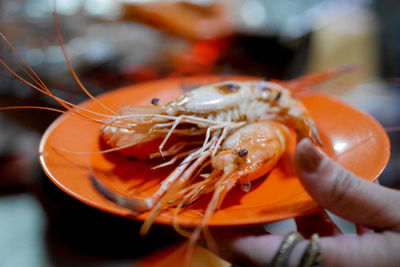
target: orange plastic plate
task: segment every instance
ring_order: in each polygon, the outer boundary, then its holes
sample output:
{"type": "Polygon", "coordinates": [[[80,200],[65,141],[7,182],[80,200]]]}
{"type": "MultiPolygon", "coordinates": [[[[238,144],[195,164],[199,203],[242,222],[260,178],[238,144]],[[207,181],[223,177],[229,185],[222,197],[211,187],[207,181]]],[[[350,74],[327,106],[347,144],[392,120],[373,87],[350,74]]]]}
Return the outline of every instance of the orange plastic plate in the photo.
{"type": "MultiPolygon", "coordinates": [[[[149,169],[157,162],[136,160],[115,153],[101,154],[91,153],[102,150],[99,140],[100,124],[75,117],[69,112],[58,118],[45,133],[40,143],[40,162],[48,177],[65,192],[85,203],[101,210],[121,216],[144,221],[148,213],[132,216],[129,210],[118,206],[108,200],[96,190],[90,180],[90,175],[94,175],[111,190],[125,196],[139,195],[146,196],[154,192],[160,182],[173,168],[166,168],[153,171],[149,169]],[[85,152],[80,154],[74,152],[85,152]]],[[[363,178],[372,181],[376,179],[387,164],[390,152],[390,145],[385,131],[375,119],[343,102],[327,95],[315,94],[301,99],[309,110],[320,132],[324,145],[323,150],[343,166],[363,178]]],[[[280,163],[267,175],[253,182],[251,191],[247,194],[235,187],[226,197],[222,206],[210,219],[209,225],[214,226],[228,225],[232,226],[265,223],[306,214],[317,210],[318,206],[305,191],[296,176],[280,163]]],[[[113,91],[97,98],[113,110],[128,104],[149,104],[152,98],[157,97],[164,103],[175,98],[184,92],[200,85],[231,79],[240,80],[247,80],[255,78],[243,77],[207,76],[169,79],[136,85],[113,91]]],[[[201,213],[209,200],[206,196],[188,210],[179,215],[178,224],[195,225],[201,221],[201,213]]],[[[79,105],[88,109],[106,114],[106,110],[91,100],[79,105]]],[[[155,223],[170,224],[173,212],[169,211],[158,216],[155,223]]],[[[293,154],[293,146],[289,152],[293,154]]]]}

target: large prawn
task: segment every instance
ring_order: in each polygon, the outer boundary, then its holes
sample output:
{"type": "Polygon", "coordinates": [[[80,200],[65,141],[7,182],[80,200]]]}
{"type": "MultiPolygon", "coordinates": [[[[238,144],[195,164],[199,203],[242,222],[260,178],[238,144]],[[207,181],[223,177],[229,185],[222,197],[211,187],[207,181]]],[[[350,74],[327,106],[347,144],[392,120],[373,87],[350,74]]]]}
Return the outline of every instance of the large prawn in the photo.
{"type": "MultiPolygon", "coordinates": [[[[123,199],[122,205],[129,208],[137,214],[150,210],[151,211],[140,232],[146,233],[157,215],[165,209],[172,206],[176,207],[176,215],[183,206],[187,206],[203,195],[209,193],[213,193],[212,198],[198,227],[191,233],[184,232],[175,222],[176,229],[183,234],[191,236],[193,243],[198,237],[214,211],[218,209],[226,195],[235,184],[240,184],[244,191],[249,191],[251,181],[262,176],[271,170],[286,150],[291,128],[297,132],[298,138],[308,137],[316,144],[322,144],[316,127],[306,108],[290,92],[302,91],[303,84],[316,83],[348,71],[345,67],[287,82],[271,81],[238,82],[228,81],[204,86],[183,95],[163,106],[155,97],[150,105],[142,107],[132,106],[123,107],[119,112],[115,112],[104,106],[111,114],[101,114],[81,108],[54,95],[4,36],[0,34],[4,41],[15,51],[26,67],[10,60],[28,75],[32,82],[28,81],[12,70],[6,60],[0,59],[0,63],[21,80],[41,92],[53,98],[74,115],[84,119],[94,121],[103,124],[99,135],[111,148],[102,152],[120,151],[139,158],[153,158],[157,157],[168,158],[166,162],[154,168],[171,165],[180,160],[176,168],[168,175],[154,194],[146,198],[124,198],[111,192],[111,199],[123,199]],[[170,139],[174,140],[174,145],[166,144],[170,139]],[[144,145],[145,149],[136,149],[144,145]]],[[[66,55],[61,36],[57,27],[57,33],[67,62],[75,79],[89,97],[97,101],[86,89],[79,80],[66,55]]],[[[62,112],[62,110],[42,107],[32,107],[62,112]]],[[[26,108],[30,107],[7,107],[0,109],[26,108]]]]}

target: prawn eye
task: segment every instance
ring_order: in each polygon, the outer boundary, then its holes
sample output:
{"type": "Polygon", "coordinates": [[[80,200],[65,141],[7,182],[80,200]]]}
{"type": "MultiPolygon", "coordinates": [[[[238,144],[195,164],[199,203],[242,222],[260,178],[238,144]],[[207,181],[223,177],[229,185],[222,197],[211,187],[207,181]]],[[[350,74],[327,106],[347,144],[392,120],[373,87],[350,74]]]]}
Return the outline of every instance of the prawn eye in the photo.
{"type": "Polygon", "coordinates": [[[247,155],[248,154],[248,150],[246,149],[241,149],[240,151],[239,149],[238,155],[239,157],[243,157],[247,155]]]}
{"type": "Polygon", "coordinates": [[[159,103],[160,99],[158,98],[154,98],[151,100],[151,104],[156,105],[159,103]]]}

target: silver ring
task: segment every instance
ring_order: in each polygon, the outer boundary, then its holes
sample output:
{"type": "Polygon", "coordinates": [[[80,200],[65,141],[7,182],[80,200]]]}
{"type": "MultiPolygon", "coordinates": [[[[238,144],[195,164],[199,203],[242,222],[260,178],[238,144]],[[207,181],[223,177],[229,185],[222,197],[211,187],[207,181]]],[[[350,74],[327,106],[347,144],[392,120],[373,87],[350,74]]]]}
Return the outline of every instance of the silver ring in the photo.
{"type": "Polygon", "coordinates": [[[272,267],[287,267],[289,264],[290,255],[292,251],[296,244],[304,239],[302,235],[296,232],[289,232],[284,238],[280,246],[278,251],[273,260],[271,264],[272,267]]]}
{"type": "Polygon", "coordinates": [[[319,235],[315,233],[311,236],[310,241],[300,262],[299,266],[302,267],[317,267],[322,266],[323,254],[322,245],[321,247],[319,235]]]}

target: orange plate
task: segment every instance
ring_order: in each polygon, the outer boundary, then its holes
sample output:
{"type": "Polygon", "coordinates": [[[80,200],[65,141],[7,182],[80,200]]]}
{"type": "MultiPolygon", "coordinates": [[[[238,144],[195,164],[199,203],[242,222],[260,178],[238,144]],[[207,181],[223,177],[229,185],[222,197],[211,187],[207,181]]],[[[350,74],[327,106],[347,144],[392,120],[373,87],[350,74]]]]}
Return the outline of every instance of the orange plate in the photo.
{"type": "MultiPolygon", "coordinates": [[[[107,212],[134,219],[144,220],[148,213],[144,213],[136,217],[131,215],[129,210],[120,207],[104,198],[92,185],[89,176],[94,173],[108,188],[125,196],[136,194],[144,196],[151,194],[162,179],[172,168],[151,171],[150,167],[157,163],[130,159],[117,153],[101,154],[79,154],[70,152],[93,152],[101,150],[99,142],[99,132],[100,124],[81,119],[68,113],[58,118],[49,128],[43,136],[40,147],[40,162],[45,172],[55,184],[67,193],[87,204],[107,212]]],[[[368,180],[372,181],[377,178],[387,163],[390,152],[390,145],[386,133],[378,122],[370,116],[328,95],[316,94],[302,99],[314,118],[324,143],[324,151],[347,169],[368,180]]],[[[253,182],[251,191],[245,194],[238,188],[234,188],[226,197],[221,209],[215,212],[208,225],[241,225],[265,223],[301,215],[315,211],[319,208],[303,188],[298,179],[287,172],[281,162],[270,174],[253,182]]],[[[156,96],[164,103],[197,86],[229,79],[244,80],[255,79],[246,77],[207,76],[170,79],[140,84],[111,92],[98,97],[104,104],[115,110],[124,105],[133,104],[147,104],[156,96]]],[[[205,197],[188,210],[180,214],[177,222],[187,225],[196,225],[201,220],[199,214],[204,208],[209,198],[205,197]]],[[[80,106],[96,111],[105,113],[106,111],[93,101],[87,101],[80,106]]],[[[166,212],[156,219],[156,223],[171,224],[171,212],[166,212]]]]}

